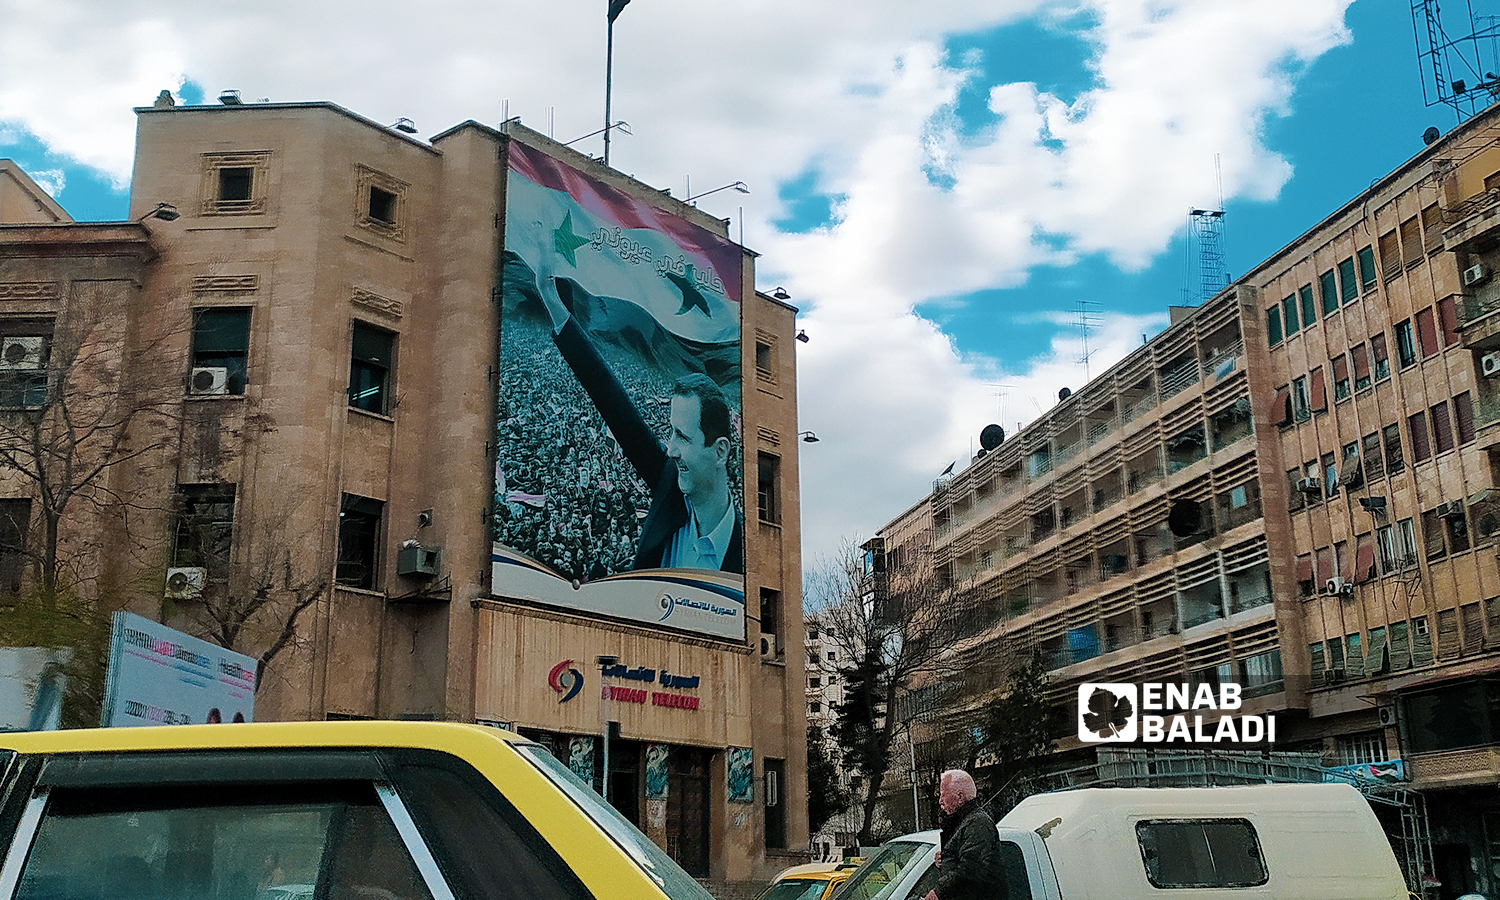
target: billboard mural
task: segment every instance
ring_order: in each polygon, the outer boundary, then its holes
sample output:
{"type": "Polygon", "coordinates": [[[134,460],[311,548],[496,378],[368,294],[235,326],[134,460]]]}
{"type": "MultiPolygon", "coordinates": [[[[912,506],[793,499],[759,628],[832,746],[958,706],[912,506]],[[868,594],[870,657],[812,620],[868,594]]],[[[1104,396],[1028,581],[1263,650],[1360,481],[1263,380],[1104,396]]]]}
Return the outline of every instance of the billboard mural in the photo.
{"type": "Polygon", "coordinates": [[[114,618],[102,724],[106,727],[246,722],[252,721],[257,661],[132,613],[116,612],[114,618]]]}
{"type": "Polygon", "coordinates": [[[734,640],[744,639],[744,540],[740,356],[742,250],[730,241],[675,215],[671,215],[515,139],[509,144],[503,272],[493,558],[495,594],[734,640]]]}

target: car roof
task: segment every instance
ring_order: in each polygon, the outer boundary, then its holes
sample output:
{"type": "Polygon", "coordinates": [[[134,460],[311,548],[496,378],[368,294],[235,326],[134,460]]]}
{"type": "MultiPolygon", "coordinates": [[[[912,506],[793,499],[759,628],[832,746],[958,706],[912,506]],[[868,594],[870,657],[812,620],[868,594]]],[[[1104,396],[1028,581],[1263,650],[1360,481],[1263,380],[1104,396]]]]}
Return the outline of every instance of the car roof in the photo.
{"type": "Polygon", "coordinates": [[[838,864],[834,863],[811,863],[789,867],[778,873],[774,880],[779,881],[794,878],[813,880],[829,880],[836,872],[838,864]]]}
{"type": "Polygon", "coordinates": [[[494,749],[494,742],[515,743],[525,740],[511,732],[485,726],[440,722],[375,721],[253,723],[86,729],[0,734],[0,747],[30,754],[219,749],[407,748],[440,750],[459,755],[484,749],[494,749]]]}
{"type": "Polygon", "coordinates": [[[908,841],[923,842],[933,844],[939,844],[941,833],[938,829],[911,833],[894,838],[886,842],[887,843],[898,841],[908,841]]]}

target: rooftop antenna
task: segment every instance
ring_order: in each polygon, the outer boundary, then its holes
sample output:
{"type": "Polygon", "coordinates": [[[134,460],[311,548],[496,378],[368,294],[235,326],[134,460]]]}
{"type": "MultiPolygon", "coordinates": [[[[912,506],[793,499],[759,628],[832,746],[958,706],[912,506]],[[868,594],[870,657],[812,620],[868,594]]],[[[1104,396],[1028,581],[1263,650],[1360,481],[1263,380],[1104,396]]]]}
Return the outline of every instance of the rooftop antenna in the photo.
{"type": "Polygon", "coordinates": [[[1194,306],[1212,297],[1228,284],[1229,279],[1224,260],[1223,243],[1223,209],[1209,210],[1190,208],[1188,212],[1189,224],[1189,238],[1188,257],[1183,289],[1184,305],[1194,306]]]}
{"type": "Polygon", "coordinates": [[[986,386],[996,389],[993,393],[997,400],[997,420],[1003,422],[1004,420],[1005,405],[1009,390],[1014,386],[1007,383],[986,383],[986,386]]]}
{"type": "Polygon", "coordinates": [[[1095,351],[1089,348],[1089,334],[1091,329],[1097,328],[1100,324],[1100,315],[1097,311],[1101,304],[1097,302],[1085,299],[1078,299],[1075,303],[1075,314],[1074,323],[1081,333],[1081,355],[1077,361],[1083,365],[1085,376],[1085,383],[1090,380],[1090,358],[1095,351]]]}
{"type": "Polygon", "coordinates": [[[1418,59],[1421,70],[1425,106],[1447,105],[1460,123],[1490,105],[1500,93],[1500,80],[1494,73],[1500,69],[1495,40],[1500,30],[1500,20],[1492,16],[1477,18],[1473,15],[1472,0],[1447,0],[1451,12],[1456,7],[1461,13],[1449,16],[1449,26],[1443,23],[1439,0],[1413,0],[1411,7],[1418,59]],[[1488,61],[1484,52],[1486,40],[1489,44],[1488,61]]]}

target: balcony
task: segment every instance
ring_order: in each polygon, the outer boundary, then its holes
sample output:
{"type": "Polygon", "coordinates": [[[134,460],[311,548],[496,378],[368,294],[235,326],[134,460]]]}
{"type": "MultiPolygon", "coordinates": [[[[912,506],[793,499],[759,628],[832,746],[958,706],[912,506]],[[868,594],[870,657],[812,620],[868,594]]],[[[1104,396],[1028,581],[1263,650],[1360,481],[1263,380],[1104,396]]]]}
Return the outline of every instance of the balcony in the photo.
{"type": "Polygon", "coordinates": [[[1493,784],[1500,779],[1500,747],[1481,747],[1468,749],[1413,755],[1407,759],[1408,769],[1413,788],[1419,790],[1493,784]]]}
{"type": "Polygon", "coordinates": [[[1492,278],[1488,283],[1478,286],[1472,296],[1459,297],[1457,305],[1458,327],[1464,346],[1469,350],[1491,351],[1500,348],[1500,315],[1495,314],[1500,311],[1500,279],[1492,278]]]}

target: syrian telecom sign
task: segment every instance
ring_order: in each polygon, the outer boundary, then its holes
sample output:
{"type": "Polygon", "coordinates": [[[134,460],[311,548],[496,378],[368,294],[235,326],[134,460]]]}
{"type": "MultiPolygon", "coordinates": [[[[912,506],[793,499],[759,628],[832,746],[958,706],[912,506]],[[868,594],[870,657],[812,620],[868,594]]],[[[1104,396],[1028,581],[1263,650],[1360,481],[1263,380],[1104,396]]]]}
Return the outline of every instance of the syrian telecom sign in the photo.
{"type": "Polygon", "coordinates": [[[1085,743],[1173,743],[1214,744],[1220,742],[1274,744],[1276,737],[1275,715],[1204,715],[1202,711],[1225,713],[1242,708],[1241,689],[1239,684],[1201,685],[1150,683],[1140,685],[1119,683],[1083,683],[1078,690],[1078,738],[1085,743]]]}

